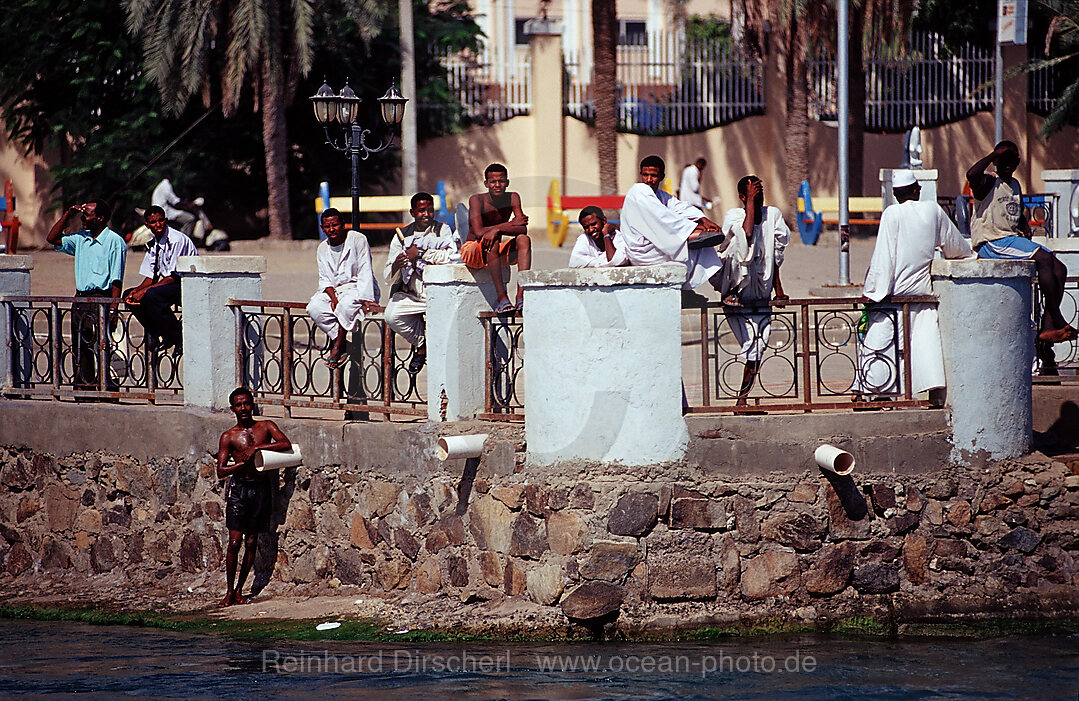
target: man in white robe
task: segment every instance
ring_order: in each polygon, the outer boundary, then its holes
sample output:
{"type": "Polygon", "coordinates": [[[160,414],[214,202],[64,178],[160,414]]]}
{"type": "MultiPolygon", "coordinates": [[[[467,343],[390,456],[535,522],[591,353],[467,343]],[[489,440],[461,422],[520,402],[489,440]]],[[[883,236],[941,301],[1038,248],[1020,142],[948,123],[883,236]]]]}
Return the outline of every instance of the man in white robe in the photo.
{"type": "Polygon", "coordinates": [[[397,230],[389,245],[389,250],[383,272],[384,279],[390,286],[390,297],[384,313],[385,322],[393,331],[406,339],[415,349],[407,370],[413,374],[418,373],[426,361],[425,325],[426,303],[421,271],[425,265],[459,262],[460,236],[435,218],[433,195],[421,191],[412,197],[410,213],[415,221],[402,229],[397,230]]]}
{"type": "MultiPolygon", "coordinates": [[[[898,203],[883,210],[873,255],[863,288],[863,303],[879,303],[892,297],[929,295],[933,293],[930,268],[935,251],[939,249],[946,258],[961,258],[974,256],[969,243],[961,234],[941,207],[934,202],[918,200],[920,188],[911,170],[893,171],[893,192],[898,203]]],[[[903,340],[901,308],[888,309],[869,309],[867,330],[859,345],[859,371],[855,389],[866,395],[897,393],[902,372],[898,351],[903,340]]],[[[916,394],[945,387],[942,349],[936,306],[929,304],[911,304],[911,358],[912,392],[916,394]]],[[[940,401],[931,394],[931,401],[940,401]]]]}
{"type": "Polygon", "coordinates": [[[343,360],[346,334],[355,330],[364,318],[364,313],[378,310],[379,289],[373,273],[370,248],[367,239],[361,232],[345,230],[338,210],[331,208],[324,211],[320,218],[322,229],[328,238],[319,244],[316,255],[318,270],[318,290],[305,309],[314,322],[334,341],[326,364],[335,369],[343,360]]]}
{"type": "Polygon", "coordinates": [[[723,295],[729,286],[724,275],[724,266],[714,247],[691,248],[689,243],[710,233],[719,233],[720,227],[708,219],[700,209],[690,206],[658,188],[665,175],[665,163],[657,156],[649,156],[642,160],[640,167],[640,182],[632,186],[627,193],[621,213],[621,230],[629,263],[638,266],[657,265],[674,261],[686,266],[687,274],[683,289],[691,290],[707,281],[723,295]]]}
{"type": "MultiPolygon", "coordinates": [[[[687,165],[682,172],[678,196],[682,201],[692,206],[703,208],[708,201],[703,198],[700,191],[701,187],[700,181],[707,163],[706,158],[700,157],[692,164],[687,165]]],[[[714,203],[719,205],[718,200],[714,203]]]]}
{"type": "Polygon", "coordinates": [[[569,268],[577,268],[619,267],[628,264],[624,240],[620,232],[608,222],[602,210],[598,206],[591,205],[583,208],[579,216],[579,221],[585,232],[577,238],[569,260],[569,268]]]}
{"type": "Polygon", "coordinates": [[[737,187],[742,206],[728,210],[721,227],[727,238],[722,258],[730,267],[729,278],[738,281],[725,300],[725,318],[739,346],[739,359],[745,363],[742,383],[737,396],[737,406],[743,406],[759,370],[764,352],[767,347],[771,328],[771,315],[769,305],[775,293],[775,300],[787,300],[780,278],[780,269],[790,237],[790,230],[778,209],[764,204],[763,183],[756,175],[747,175],[739,180],[737,187]],[[765,307],[765,311],[753,311],[737,307],[765,307]]]}

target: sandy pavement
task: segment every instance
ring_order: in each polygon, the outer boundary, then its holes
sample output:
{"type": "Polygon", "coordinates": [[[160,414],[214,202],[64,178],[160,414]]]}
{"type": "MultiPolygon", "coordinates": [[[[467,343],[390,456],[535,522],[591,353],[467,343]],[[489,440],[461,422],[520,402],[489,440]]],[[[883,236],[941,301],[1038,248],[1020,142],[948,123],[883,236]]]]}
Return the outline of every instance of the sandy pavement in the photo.
{"type": "MultiPolygon", "coordinates": [[[[202,253],[202,255],[261,255],[266,257],[268,270],[263,281],[264,299],[278,301],[306,301],[314,293],[317,280],[315,257],[316,240],[308,240],[280,242],[264,240],[236,241],[230,254],[202,253]]],[[[824,233],[816,246],[804,246],[795,231],[782,268],[782,279],[786,292],[793,298],[807,297],[812,289],[838,281],[839,257],[838,234],[833,231],[824,233]]],[[[69,256],[49,250],[23,251],[34,258],[35,267],[31,275],[31,292],[35,295],[53,296],[70,295],[74,288],[73,262],[69,256]]],[[[568,239],[561,248],[552,248],[543,229],[535,228],[530,232],[533,240],[534,269],[553,269],[566,267],[571,249],[580,227],[571,227],[568,239]]],[[[852,280],[861,284],[872,253],[874,237],[852,238],[850,271],[852,280]]],[[[125,276],[125,288],[135,286],[141,279],[138,270],[144,254],[140,251],[129,251],[125,276]]],[[[380,280],[387,250],[385,245],[373,247],[375,271],[380,280]]],[[[711,292],[706,284],[701,292],[711,292]]]]}

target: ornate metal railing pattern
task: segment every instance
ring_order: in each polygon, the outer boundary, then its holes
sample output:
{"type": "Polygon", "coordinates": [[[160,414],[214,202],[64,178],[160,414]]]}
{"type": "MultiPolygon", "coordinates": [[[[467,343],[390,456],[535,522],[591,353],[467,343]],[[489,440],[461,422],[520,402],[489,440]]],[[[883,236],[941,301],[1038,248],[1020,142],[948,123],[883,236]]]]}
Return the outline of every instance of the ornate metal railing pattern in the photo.
{"type": "MultiPolygon", "coordinates": [[[[1079,339],[1073,339],[1065,342],[1050,345],[1035,342],[1035,357],[1032,375],[1044,382],[1065,379],[1074,381],[1079,379],[1079,339]]],[[[1079,278],[1069,278],[1066,282],[1064,294],[1061,304],[1061,313],[1069,325],[1079,328],[1079,278]]],[[[1043,304],[1037,277],[1033,277],[1032,334],[1040,327],[1043,304]]]]}
{"type": "Polygon", "coordinates": [[[797,299],[765,306],[731,307],[713,302],[699,308],[699,328],[686,330],[697,335],[691,345],[700,345],[700,355],[689,365],[689,374],[685,376],[687,411],[694,412],[815,410],[879,407],[872,399],[888,398],[891,406],[920,406],[929,403],[912,397],[910,359],[907,353],[912,304],[937,304],[934,297],[902,297],[866,308],[856,300],[847,298],[797,299]]]}
{"type": "Polygon", "coordinates": [[[480,312],[480,317],[484,326],[485,338],[485,412],[480,418],[498,420],[524,420],[524,383],[523,366],[524,360],[523,319],[519,312],[498,315],[493,312],[480,312]]]}
{"type": "Polygon", "coordinates": [[[332,341],[307,315],[304,303],[254,300],[231,300],[230,305],[235,311],[239,344],[238,353],[242,382],[253,390],[261,403],[283,406],[290,417],[293,408],[342,409],[351,412],[369,412],[386,414],[427,415],[425,371],[410,373],[408,369],[416,350],[389,329],[380,313],[366,316],[350,336],[347,348],[347,361],[335,369],[328,365],[332,341]]]}
{"type": "Polygon", "coordinates": [[[60,398],[65,397],[145,400],[152,403],[182,400],[182,358],[174,349],[160,351],[154,347],[128,305],[121,303],[114,308],[111,298],[22,296],[6,296],[2,302],[4,318],[11,337],[10,386],[2,388],[3,393],[11,396],[60,398]]]}

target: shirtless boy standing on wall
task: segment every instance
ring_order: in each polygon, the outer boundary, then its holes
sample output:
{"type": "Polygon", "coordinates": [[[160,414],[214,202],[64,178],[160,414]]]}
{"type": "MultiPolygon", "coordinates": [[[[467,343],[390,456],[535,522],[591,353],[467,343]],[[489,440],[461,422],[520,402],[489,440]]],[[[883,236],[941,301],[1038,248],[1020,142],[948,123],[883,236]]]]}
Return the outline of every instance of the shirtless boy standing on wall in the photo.
{"type": "Polygon", "coordinates": [[[486,267],[490,272],[497,296],[496,312],[503,313],[523,309],[523,289],[519,285],[515,305],[510,302],[502,277],[502,267],[511,263],[511,255],[516,252],[518,271],[530,270],[531,256],[530,240],[527,234],[528,217],[523,213],[519,193],[507,191],[509,181],[506,166],[493,162],[484,170],[484,183],[489,192],[471,196],[469,202],[469,234],[460,251],[463,262],[470,268],[479,269],[486,267]]]}
{"type": "Polygon", "coordinates": [[[219,603],[220,607],[249,603],[241,594],[245,579],[253,564],[256,551],[258,533],[265,529],[271,510],[270,475],[257,471],[253,459],[258,450],[289,451],[293,445],[272,420],[255,420],[253,416],[254,400],[250,390],[242,387],[233,391],[229,396],[230,407],[237,419],[237,425],[224,432],[220,437],[217,461],[217,474],[220,480],[231,476],[226,491],[226,525],[229,531],[229,540],[226,557],[227,593],[224,599],[219,603]],[[234,587],[237,559],[241,541],[246,545],[238,582],[234,587]],[[231,456],[232,464],[225,465],[231,456]]]}

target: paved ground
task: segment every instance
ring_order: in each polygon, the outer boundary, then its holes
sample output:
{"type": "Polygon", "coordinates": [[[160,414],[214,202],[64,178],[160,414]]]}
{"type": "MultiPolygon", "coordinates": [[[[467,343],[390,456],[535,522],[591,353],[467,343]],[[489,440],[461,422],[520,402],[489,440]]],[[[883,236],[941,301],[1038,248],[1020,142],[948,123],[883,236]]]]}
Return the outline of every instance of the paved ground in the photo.
{"type": "MultiPolygon", "coordinates": [[[[269,300],[292,301],[306,301],[314,291],[317,281],[314,240],[286,242],[250,241],[235,242],[232,254],[261,255],[267,257],[268,271],[264,279],[264,297],[269,300]]],[[[782,280],[789,295],[794,298],[809,296],[810,290],[838,281],[839,253],[837,233],[824,233],[816,246],[803,246],[795,232],[782,271],[782,280]]],[[[26,252],[34,257],[35,268],[32,274],[32,293],[36,295],[70,295],[75,287],[72,259],[66,255],[47,250],[26,252]]],[[[534,269],[554,269],[566,266],[575,236],[572,228],[568,241],[560,248],[551,247],[542,228],[532,231],[534,246],[534,269]]],[[[861,284],[871,256],[874,239],[870,237],[852,239],[850,268],[852,280],[861,284]]],[[[130,251],[124,287],[134,286],[140,279],[138,269],[143,253],[130,251]]],[[[374,247],[376,274],[380,277],[386,254],[386,247],[374,247]]]]}

